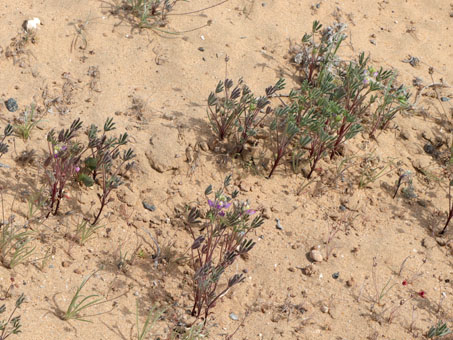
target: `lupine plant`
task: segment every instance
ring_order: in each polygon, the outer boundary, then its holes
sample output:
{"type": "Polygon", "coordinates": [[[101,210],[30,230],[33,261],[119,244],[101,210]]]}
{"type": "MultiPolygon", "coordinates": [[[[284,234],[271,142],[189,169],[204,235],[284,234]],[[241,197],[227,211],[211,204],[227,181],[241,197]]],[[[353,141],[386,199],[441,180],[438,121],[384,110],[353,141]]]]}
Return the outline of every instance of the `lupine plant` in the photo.
{"type": "Polygon", "coordinates": [[[229,278],[225,287],[220,289],[219,285],[220,280],[226,269],[232,265],[238,256],[244,256],[254,247],[255,242],[247,238],[249,233],[263,224],[263,220],[261,216],[252,217],[256,212],[249,207],[248,203],[235,200],[238,194],[235,190],[229,197],[227,193],[232,176],[227,176],[221,189],[213,193],[211,185],[204,191],[209,209],[204,214],[196,208],[191,208],[186,221],[194,240],[191,249],[191,259],[194,270],[193,285],[194,303],[191,314],[198,319],[203,314],[205,324],[210,311],[222,297],[234,286],[240,283],[245,279],[243,274],[236,274],[229,278]]]}
{"type": "Polygon", "coordinates": [[[8,125],[4,128],[4,132],[2,138],[1,136],[0,145],[0,158],[5,154],[8,152],[8,144],[5,143],[5,139],[10,136],[11,136],[14,130],[13,126],[9,124],[6,124],[8,125]]]}
{"type": "Polygon", "coordinates": [[[82,126],[80,119],[74,120],[69,129],[62,129],[56,137],[53,129],[47,134],[48,148],[48,156],[44,163],[46,170],[47,179],[50,189],[50,198],[49,209],[47,216],[48,218],[50,214],[57,215],[61,201],[64,196],[64,190],[67,183],[73,179],[74,175],[80,171],[80,162],[83,151],[83,147],[73,139],[82,126]]]}
{"type": "MultiPolygon", "coordinates": [[[[15,302],[15,306],[13,310],[9,316],[7,320],[0,320],[0,340],[5,340],[12,335],[16,335],[21,333],[21,315],[13,317],[17,309],[22,305],[25,300],[24,294],[21,294],[15,302]]],[[[6,310],[6,306],[3,304],[0,308],[0,314],[3,314],[6,310]]]]}
{"type": "Polygon", "coordinates": [[[337,63],[336,53],[342,42],[347,37],[343,32],[347,26],[343,24],[337,24],[324,30],[321,30],[322,26],[318,21],[313,21],[312,30],[311,34],[305,33],[302,39],[302,45],[295,48],[294,62],[297,66],[302,77],[312,85],[314,85],[316,81],[316,73],[320,71],[323,67],[328,66],[333,63],[337,63]],[[319,42],[316,36],[320,36],[319,42]]]}
{"type": "MultiPolygon", "coordinates": [[[[285,84],[283,79],[278,80],[274,86],[269,86],[265,91],[265,95],[257,98],[252,92],[248,86],[244,84],[242,79],[238,80],[238,85],[234,87],[234,82],[228,78],[223,81],[219,81],[214,92],[211,92],[208,98],[208,116],[211,126],[219,141],[230,140],[233,144],[233,154],[241,153],[245,144],[251,137],[256,135],[258,128],[272,112],[269,99],[277,92],[283,89],[285,84]]],[[[229,62],[227,57],[226,62],[229,62]]]]}

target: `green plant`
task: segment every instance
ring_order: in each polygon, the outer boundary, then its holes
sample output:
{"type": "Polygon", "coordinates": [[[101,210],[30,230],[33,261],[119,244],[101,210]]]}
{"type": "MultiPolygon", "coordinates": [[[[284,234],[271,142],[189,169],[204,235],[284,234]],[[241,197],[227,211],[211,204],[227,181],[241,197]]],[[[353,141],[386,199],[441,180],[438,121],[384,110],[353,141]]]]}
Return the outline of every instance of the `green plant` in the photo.
{"type": "Polygon", "coordinates": [[[5,139],[10,136],[11,136],[14,130],[13,126],[9,124],[6,124],[8,125],[4,128],[4,132],[2,138],[1,136],[0,145],[0,158],[5,154],[8,152],[8,148],[9,148],[8,144],[4,143],[5,139]]]}
{"type": "Polygon", "coordinates": [[[30,138],[31,131],[41,122],[41,118],[40,120],[35,120],[34,114],[35,112],[35,104],[32,104],[30,107],[25,110],[22,120],[20,123],[14,125],[14,131],[16,135],[26,141],[30,138]]]}
{"type": "MultiPolygon", "coordinates": [[[[273,86],[266,88],[264,96],[256,98],[248,86],[244,84],[242,79],[238,80],[238,85],[233,88],[234,82],[226,77],[225,81],[219,81],[214,92],[211,92],[208,98],[208,108],[207,112],[211,127],[219,141],[229,140],[232,135],[233,150],[233,154],[241,153],[246,142],[257,133],[257,129],[272,112],[269,99],[277,92],[283,89],[285,85],[282,78],[273,86]]],[[[228,57],[225,61],[228,62],[228,57]]]]}
{"type": "MultiPolygon", "coordinates": [[[[7,320],[0,320],[0,340],[5,340],[12,335],[16,335],[21,333],[21,315],[13,317],[17,309],[22,305],[25,300],[24,294],[21,294],[15,302],[15,306],[13,310],[9,316],[7,320]]],[[[7,309],[4,303],[0,308],[0,314],[4,313],[7,309]]]]}
{"type": "Polygon", "coordinates": [[[104,299],[99,297],[99,295],[93,294],[86,296],[81,296],[81,291],[88,281],[97,271],[95,271],[83,280],[81,284],[77,289],[65,313],[61,315],[61,318],[66,321],[73,319],[76,320],[86,322],[92,322],[79,315],[80,313],[88,308],[98,304],[104,299]]]}
{"type": "Polygon", "coordinates": [[[219,284],[224,271],[233,264],[238,256],[245,256],[254,247],[255,242],[246,238],[250,232],[260,227],[264,221],[260,215],[250,221],[251,217],[256,212],[250,209],[247,202],[233,201],[239,192],[235,191],[227,197],[227,190],[231,180],[231,175],[226,177],[222,188],[216,191],[212,200],[208,197],[213,193],[211,185],[205,190],[205,194],[209,209],[204,215],[196,208],[191,209],[187,218],[187,224],[194,240],[191,249],[192,265],[194,270],[193,283],[194,303],[192,311],[192,315],[199,318],[204,311],[204,324],[206,324],[209,313],[221,297],[225,295],[231,288],[245,280],[243,274],[235,274],[227,281],[226,285],[220,289],[219,284]],[[201,217],[205,222],[199,236],[194,230],[201,222],[201,217]]]}
{"type": "Polygon", "coordinates": [[[432,338],[437,337],[441,337],[453,333],[447,326],[447,325],[445,322],[439,321],[436,326],[432,326],[430,329],[427,334],[427,338],[431,339],[432,338]]]}
{"type": "MultiPolygon", "coordinates": [[[[14,222],[16,216],[12,215],[6,221],[4,217],[0,225],[1,226],[0,237],[0,260],[4,266],[11,269],[24,262],[28,259],[35,250],[35,246],[31,246],[33,232],[26,230],[24,225],[16,225],[14,222]]],[[[3,202],[3,195],[2,200],[3,202]]]]}
{"type": "Polygon", "coordinates": [[[375,156],[374,153],[370,153],[362,160],[359,182],[359,188],[363,188],[367,187],[370,183],[374,183],[378,179],[388,174],[394,170],[394,165],[392,161],[388,161],[385,165],[380,165],[379,157],[375,156]]]}
{"type": "Polygon", "coordinates": [[[60,206],[61,201],[64,196],[64,189],[66,185],[80,170],[80,159],[83,152],[83,148],[78,142],[74,141],[75,136],[82,126],[80,119],[76,119],[72,123],[69,129],[62,129],[56,137],[54,129],[47,134],[48,148],[48,156],[44,163],[46,169],[47,181],[50,193],[49,206],[49,210],[46,217],[49,217],[50,214],[56,215],[60,206]]]}
{"type": "Polygon", "coordinates": [[[162,27],[166,25],[168,13],[172,10],[174,6],[179,0],[121,0],[122,5],[118,6],[118,10],[121,9],[127,13],[130,13],[137,21],[137,26],[140,28],[150,28],[155,29],[158,27],[162,27]]]}
{"type": "Polygon", "coordinates": [[[96,232],[99,229],[103,227],[103,225],[89,223],[89,221],[85,219],[84,219],[76,225],[76,232],[78,239],[79,243],[83,246],[96,232]]]}
{"type": "Polygon", "coordinates": [[[108,118],[105,123],[103,129],[102,134],[99,135],[99,131],[96,125],[91,125],[88,131],[88,144],[87,149],[90,155],[84,160],[84,167],[78,175],[78,179],[87,186],[89,187],[96,183],[101,187],[102,193],[97,195],[101,205],[91,224],[96,225],[106,204],[108,203],[108,197],[112,190],[117,188],[123,183],[118,174],[124,165],[128,171],[133,163],[127,163],[135,157],[135,155],[132,149],[124,150],[121,157],[120,148],[128,143],[128,133],[121,134],[117,137],[108,137],[107,133],[116,129],[112,118],[108,118]],[[118,164],[114,164],[114,160],[119,160],[118,164]]]}
{"type": "Polygon", "coordinates": [[[150,308],[147,315],[145,322],[142,327],[140,327],[139,318],[139,301],[137,298],[136,303],[136,318],[137,336],[137,340],[145,340],[148,335],[155,324],[162,315],[164,311],[160,310],[159,310],[155,307],[150,308]]]}

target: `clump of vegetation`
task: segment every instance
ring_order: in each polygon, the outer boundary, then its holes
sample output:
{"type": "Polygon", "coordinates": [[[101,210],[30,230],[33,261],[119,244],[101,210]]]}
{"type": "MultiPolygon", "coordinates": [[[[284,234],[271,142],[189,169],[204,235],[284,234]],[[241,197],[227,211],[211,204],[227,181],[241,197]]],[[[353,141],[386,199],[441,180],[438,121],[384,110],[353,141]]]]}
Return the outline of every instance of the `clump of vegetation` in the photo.
{"type": "MultiPolygon", "coordinates": [[[[5,340],[12,335],[16,335],[21,333],[21,326],[22,328],[21,319],[21,315],[13,317],[17,309],[19,309],[25,300],[24,294],[21,294],[16,301],[14,309],[6,320],[0,320],[0,340],[5,340]]],[[[0,308],[0,314],[2,314],[7,310],[4,303],[0,308]]]]}
{"type": "Polygon", "coordinates": [[[246,237],[250,232],[263,224],[262,216],[251,217],[256,213],[249,206],[247,201],[241,202],[235,200],[239,192],[235,191],[228,197],[227,192],[231,179],[231,175],[226,177],[223,187],[213,193],[211,185],[204,191],[209,208],[205,214],[196,208],[192,208],[188,214],[187,223],[194,240],[191,249],[191,259],[194,270],[193,285],[194,302],[192,313],[197,319],[203,314],[205,324],[210,311],[215,306],[219,299],[227,293],[230,289],[244,280],[243,274],[236,274],[229,278],[225,288],[219,289],[220,280],[226,269],[232,265],[238,256],[246,256],[256,243],[246,237]],[[212,199],[208,197],[213,195],[212,199]]]}
{"type": "Polygon", "coordinates": [[[128,162],[136,156],[132,149],[124,150],[122,154],[120,148],[128,143],[128,137],[127,132],[116,137],[108,137],[107,133],[115,129],[113,119],[109,118],[104,125],[101,135],[97,126],[91,125],[87,132],[89,142],[85,145],[74,139],[82,126],[80,119],[74,120],[69,129],[64,129],[56,136],[54,130],[50,131],[47,137],[49,148],[49,154],[44,164],[47,169],[46,173],[50,189],[49,210],[47,217],[51,214],[57,215],[61,200],[65,197],[64,190],[66,185],[72,180],[76,180],[88,187],[96,184],[102,189],[98,196],[100,203],[100,207],[92,222],[89,226],[85,225],[82,229],[86,231],[94,230],[104,208],[109,201],[108,199],[111,192],[123,183],[119,175],[120,171],[124,168],[129,169],[133,164],[128,162]],[[88,152],[88,157],[82,157],[88,152]]]}
{"type": "Polygon", "coordinates": [[[87,318],[80,315],[81,312],[100,303],[104,299],[97,294],[93,294],[86,296],[81,295],[81,291],[89,280],[97,271],[91,274],[85,278],[77,289],[66,311],[60,316],[62,320],[68,321],[72,319],[80,321],[90,322],[87,318]]]}
{"type": "Polygon", "coordinates": [[[33,104],[28,108],[27,108],[23,115],[23,117],[20,121],[20,122],[14,125],[14,131],[16,135],[26,141],[30,138],[31,132],[41,120],[36,120],[35,113],[35,108],[36,108],[34,104],[33,104]]]}
{"type": "Polygon", "coordinates": [[[439,321],[437,325],[431,327],[427,334],[427,338],[432,339],[432,338],[441,337],[446,336],[444,335],[452,334],[453,332],[448,328],[446,323],[441,321],[439,321]]]}
{"type": "Polygon", "coordinates": [[[179,0],[123,0],[115,7],[114,13],[118,14],[121,13],[136,24],[140,28],[146,28],[155,29],[160,27],[164,27],[167,23],[167,18],[168,14],[179,0]]]}
{"type": "Polygon", "coordinates": [[[47,218],[50,214],[57,215],[61,201],[64,196],[64,191],[66,184],[74,178],[74,175],[80,171],[80,162],[83,151],[82,145],[78,142],[74,141],[75,136],[82,126],[80,119],[74,120],[69,129],[62,129],[56,137],[54,129],[47,134],[48,148],[48,156],[44,163],[46,170],[47,181],[50,188],[49,210],[47,214],[47,218]]]}
{"type": "Polygon", "coordinates": [[[228,79],[218,84],[215,91],[208,96],[208,115],[214,134],[219,141],[231,143],[234,154],[242,153],[245,143],[251,142],[259,129],[264,132],[266,148],[272,153],[273,162],[268,177],[272,176],[276,168],[290,155],[293,166],[304,160],[309,163],[309,169],[305,174],[307,178],[311,177],[320,160],[327,156],[331,159],[342,152],[343,143],[355,136],[367,126],[370,136],[374,136],[377,130],[387,128],[391,120],[400,112],[409,108],[408,100],[409,96],[404,86],[394,87],[396,75],[392,70],[376,69],[370,65],[369,58],[362,52],[355,61],[344,62],[337,55],[338,49],[346,37],[344,33],[345,25],[337,24],[323,30],[321,24],[315,20],[311,34],[305,34],[300,45],[293,49],[293,60],[301,77],[301,85],[285,96],[276,93],[284,88],[284,80],[280,79],[275,85],[266,89],[265,96],[255,97],[248,87],[240,81],[239,85],[233,88],[233,82],[228,79]],[[272,96],[279,99],[278,103],[271,103],[272,96]]]}

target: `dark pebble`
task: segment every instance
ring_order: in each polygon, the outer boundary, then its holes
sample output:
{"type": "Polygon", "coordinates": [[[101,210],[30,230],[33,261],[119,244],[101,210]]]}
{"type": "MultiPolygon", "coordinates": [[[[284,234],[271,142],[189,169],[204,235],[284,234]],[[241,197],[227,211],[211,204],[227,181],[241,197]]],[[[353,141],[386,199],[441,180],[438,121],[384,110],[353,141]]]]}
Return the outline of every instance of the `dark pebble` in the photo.
{"type": "Polygon", "coordinates": [[[205,50],[203,47],[199,47],[198,50],[202,52],[206,51],[205,50]]]}
{"type": "Polygon", "coordinates": [[[450,100],[450,98],[446,97],[442,97],[440,98],[442,102],[446,102],[450,100]]]}
{"type": "Polygon", "coordinates": [[[7,111],[13,112],[17,111],[18,107],[18,105],[15,99],[11,98],[10,98],[5,102],[6,108],[9,110],[7,111]]]}
{"type": "Polygon", "coordinates": [[[340,205],[339,209],[342,211],[345,211],[347,209],[344,205],[340,205]]]}
{"type": "Polygon", "coordinates": [[[333,273],[332,276],[333,279],[338,279],[339,277],[339,272],[335,272],[337,273],[333,273]]]}
{"type": "Polygon", "coordinates": [[[429,154],[433,154],[435,152],[435,148],[432,144],[428,142],[428,143],[425,144],[423,148],[426,153],[429,154]]]}
{"type": "Polygon", "coordinates": [[[144,208],[152,212],[153,212],[157,209],[156,208],[155,206],[144,201],[142,203],[144,208]]]}

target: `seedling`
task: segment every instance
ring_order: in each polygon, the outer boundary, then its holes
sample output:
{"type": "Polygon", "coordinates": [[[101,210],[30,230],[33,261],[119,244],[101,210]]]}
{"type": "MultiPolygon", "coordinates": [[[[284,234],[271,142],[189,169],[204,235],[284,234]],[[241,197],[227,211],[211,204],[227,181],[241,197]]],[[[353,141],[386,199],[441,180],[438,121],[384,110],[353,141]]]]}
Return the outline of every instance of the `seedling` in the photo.
{"type": "Polygon", "coordinates": [[[150,308],[143,326],[140,326],[139,319],[139,301],[137,298],[136,303],[136,318],[137,336],[137,340],[145,340],[157,321],[162,316],[163,312],[162,310],[159,310],[155,307],[150,308]]]}
{"type": "Polygon", "coordinates": [[[264,223],[262,217],[258,216],[251,220],[251,216],[256,212],[250,209],[247,202],[233,201],[239,192],[235,191],[229,197],[226,190],[230,184],[231,176],[227,176],[221,189],[215,192],[212,199],[208,198],[213,194],[211,185],[205,190],[205,194],[209,208],[205,215],[195,208],[190,209],[187,219],[187,223],[194,240],[191,249],[192,265],[195,271],[193,279],[194,305],[191,314],[198,319],[204,311],[204,323],[205,325],[210,311],[216,304],[220,298],[226,294],[230,289],[245,280],[243,274],[235,274],[228,281],[225,287],[220,290],[219,283],[225,270],[232,265],[238,256],[246,256],[256,243],[246,238],[249,232],[259,227],[264,223]],[[202,218],[205,221],[199,234],[194,228],[202,223],[202,218]]]}
{"type": "MultiPolygon", "coordinates": [[[[25,300],[24,294],[21,294],[15,302],[15,306],[13,310],[9,316],[7,320],[0,320],[0,340],[5,340],[12,335],[16,335],[21,333],[21,326],[22,328],[21,319],[21,315],[13,317],[17,309],[19,309],[25,300]]],[[[6,306],[3,304],[0,308],[0,314],[3,314],[6,310],[6,306]]]]}
{"type": "Polygon", "coordinates": [[[92,236],[94,236],[98,229],[102,228],[103,226],[104,225],[94,224],[90,224],[88,220],[84,219],[82,221],[77,224],[76,232],[78,238],[79,244],[83,246],[92,236]]]}
{"type": "Polygon", "coordinates": [[[14,125],[14,131],[16,135],[26,141],[30,138],[31,132],[41,121],[42,120],[35,120],[34,114],[35,112],[35,104],[33,104],[28,108],[27,108],[22,119],[22,122],[14,125]]]}
{"type": "MultiPolygon", "coordinates": [[[[4,211],[2,214],[2,220],[0,223],[1,228],[0,235],[0,261],[6,268],[12,269],[21,263],[25,262],[35,250],[35,246],[31,246],[33,232],[26,229],[26,225],[19,225],[15,224],[15,216],[11,215],[6,221],[4,211]]],[[[1,192],[2,207],[2,211],[4,206],[3,199],[3,195],[1,192]]]]}
{"type": "Polygon", "coordinates": [[[81,296],[81,291],[88,281],[97,271],[95,271],[83,280],[81,284],[77,289],[65,313],[61,316],[62,320],[68,321],[72,319],[85,322],[91,322],[84,317],[79,314],[88,308],[98,304],[104,299],[100,298],[99,295],[94,294],[86,296],[81,296]]]}
{"type": "Polygon", "coordinates": [[[441,321],[439,321],[437,325],[431,327],[427,334],[427,338],[431,339],[432,338],[438,337],[442,337],[449,334],[452,334],[453,332],[448,328],[446,323],[441,321]]]}

